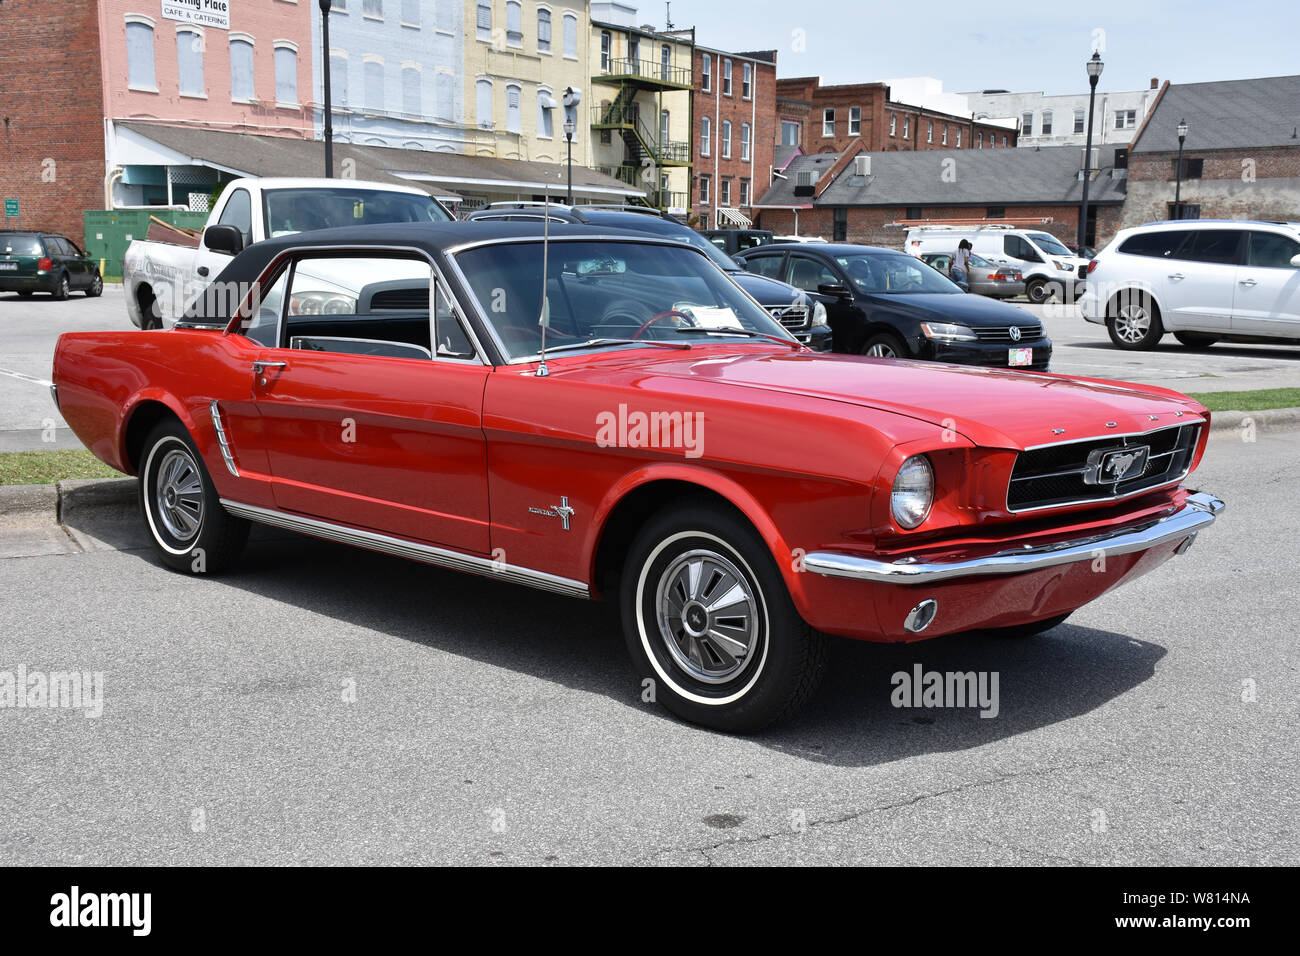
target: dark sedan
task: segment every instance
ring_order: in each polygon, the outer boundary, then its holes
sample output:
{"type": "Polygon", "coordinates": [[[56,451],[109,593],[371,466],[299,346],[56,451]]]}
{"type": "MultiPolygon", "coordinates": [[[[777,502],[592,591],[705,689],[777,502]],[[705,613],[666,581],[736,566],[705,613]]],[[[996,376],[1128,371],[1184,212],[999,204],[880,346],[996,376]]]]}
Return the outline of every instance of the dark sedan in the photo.
{"type": "Polygon", "coordinates": [[[787,282],[826,305],[834,351],[882,357],[916,358],[967,365],[1047,370],[1053,347],[1038,318],[1016,306],[963,292],[958,286],[917,259],[897,250],[845,244],[781,244],[758,247],[735,257],[753,273],[787,282]]]}
{"type": "Polygon", "coordinates": [[[48,293],[57,299],[67,299],[71,291],[81,291],[91,297],[102,294],[103,282],[97,264],[69,239],[58,234],[34,231],[0,231],[0,292],[14,291],[24,298],[36,292],[48,293]]]}

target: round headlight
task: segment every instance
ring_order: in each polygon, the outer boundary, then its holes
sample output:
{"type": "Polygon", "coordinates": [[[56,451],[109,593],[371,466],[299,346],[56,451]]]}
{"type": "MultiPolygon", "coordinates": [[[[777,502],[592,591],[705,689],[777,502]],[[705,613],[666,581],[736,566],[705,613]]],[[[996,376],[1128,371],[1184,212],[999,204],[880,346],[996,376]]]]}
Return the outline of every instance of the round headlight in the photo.
{"type": "Polygon", "coordinates": [[[934,481],[932,469],[924,454],[907,458],[898,472],[891,495],[891,508],[894,519],[902,527],[909,530],[916,528],[925,520],[933,503],[934,491],[934,481]]]}

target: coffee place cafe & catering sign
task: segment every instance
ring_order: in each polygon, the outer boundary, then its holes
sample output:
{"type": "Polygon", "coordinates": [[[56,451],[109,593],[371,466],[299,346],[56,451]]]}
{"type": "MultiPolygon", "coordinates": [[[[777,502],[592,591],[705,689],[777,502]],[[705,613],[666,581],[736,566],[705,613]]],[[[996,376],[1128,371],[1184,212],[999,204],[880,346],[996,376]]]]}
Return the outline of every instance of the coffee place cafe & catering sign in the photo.
{"type": "Polygon", "coordinates": [[[230,30],[230,0],[161,0],[161,14],[163,18],[217,29],[230,30]]]}

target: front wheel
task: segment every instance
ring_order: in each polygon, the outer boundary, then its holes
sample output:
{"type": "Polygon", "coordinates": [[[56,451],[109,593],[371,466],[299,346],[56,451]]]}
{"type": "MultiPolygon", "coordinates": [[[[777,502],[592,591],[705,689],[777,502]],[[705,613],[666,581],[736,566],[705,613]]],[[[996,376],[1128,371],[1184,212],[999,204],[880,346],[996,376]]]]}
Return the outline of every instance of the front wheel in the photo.
{"type": "Polygon", "coordinates": [[[139,472],[139,500],[155,551],[164,564],[175,570],[191,574],[218,573],[235,561],[244,545],[250,528],[247,521],[235,518],[224,511],[213,483],[187,431],[177,420],[159,422],[146,439],[142,465],[139,472]]]}
{"type": "Polygon", "coordinates": [[[97,297],[101,295],[103,290],[103,279],[97,272],[93,278],[91,283],[85,291],[86,297],[97,297]]]}
{"type": "Polygon", "coordinates": [[[1042,279],[1033,279],[1026,285],[1026,295],[1032,304],[1043,304],[1051,300],[1063,300],[1064,296],[1063,288],[1059,282],[1052,282],[1042,279]]]}
{"type": "Polygon", "coordinates": [[[1158,308],[1147,293],[1136,290],[1127,290],[1116,295],[1108,305],[1106,321],[1107,330],[1114,345],[1125,350],[1154,350],[1164,333],[1158,308]]]}
{"type": "Polygon", "coordinates": [[[700,502],[658,514],[641,530],[628,554],[620,596],[625,638],[637,672],[654,688],[654,697],[680,718],[715,729],[741,733],[755,731],[796,711],[812,695],[824,667],[827,639],[801,619],[764,541],[746,521],[729,511],[700,502]]]}
{"type": "Polygon", "coordinates": [[[906,358],[909,354],[906,347],[898,336],[888,332],[878,332],[867,338],[860,350],[860,354],[870,357],[885,358],[906,358]]]}

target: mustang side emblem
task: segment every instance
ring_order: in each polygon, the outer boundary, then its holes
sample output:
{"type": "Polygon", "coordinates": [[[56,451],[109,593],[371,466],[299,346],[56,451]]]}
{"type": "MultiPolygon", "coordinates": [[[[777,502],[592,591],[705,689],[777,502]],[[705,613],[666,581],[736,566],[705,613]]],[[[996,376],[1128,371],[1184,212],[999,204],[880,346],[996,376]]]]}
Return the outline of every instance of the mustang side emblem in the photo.
{"type": "Polygon", "coordinates": [[[1151,446],[1124,446],[1119,448],[1103,449],[1096,449],[1089,454],[1083,481],[1087,484],[1109,484],[1140,477],[1145,471],[1151,446]]]}
{"type": "Polygon", "coordinates": [[[1009,329],[1009,336],[1012,341],[1020,341],[1022,334],[1020,328],[1012,325],[1009,329]]]}
{"type": "Polygon", "coordinates": [[[561,505],[543,509],[543,508],[530,507],[529,512],[544,516],[561,518],[563,525],[563,530],[570,531],[570,519],[575,514],[575,510],[569,506],[569,501],[566,495],[561,498],[561,505]]]}

